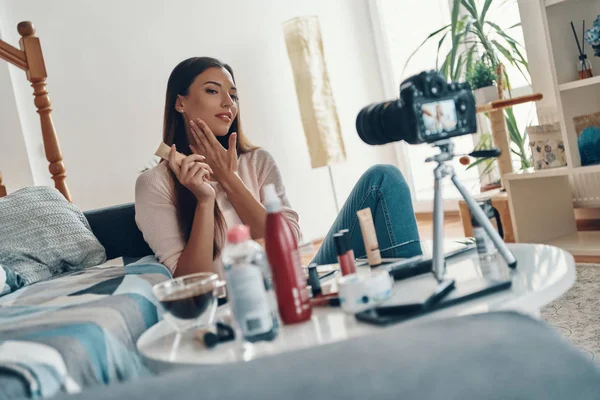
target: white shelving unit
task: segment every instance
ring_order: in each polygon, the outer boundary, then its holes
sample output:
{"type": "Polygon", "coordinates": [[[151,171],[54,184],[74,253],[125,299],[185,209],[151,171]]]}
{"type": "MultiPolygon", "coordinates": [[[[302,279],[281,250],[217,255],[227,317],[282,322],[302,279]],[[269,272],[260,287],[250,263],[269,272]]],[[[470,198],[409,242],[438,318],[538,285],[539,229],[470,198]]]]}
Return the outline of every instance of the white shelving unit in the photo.
{"type": "Polygon", "coordinates": [[[562,84],[559,85],[559,88],[560,92],[564,92],[569,90],[581,88],[594,85],[600,83],[600,76],[595,76],[595,77],[582,80],[578,80],[562,84]]]}
{"type": "MultiPolygon", "coordinates": [[[[574,214],[575,207],[600,207],[600,165],[582,166],[578,149],[577,135],[573,121],[574,117],[600,111],[600,76],[579,80],[577,71],[578,53],[570,24],[572,20],[581,37],[581,23],[585,19],[587,28],[591,27],[596,16],[600,14],[600,0],[518,0],[522,2],[538,1],[541,22],[539,32],[525,46],[546,48],[550,61],[549,72],[553,86],[543,88],[546,96],[556,98],[556,116],[561,127],[567,162],[567,167],[536,171],[530,170],[506,175],[504,179],[509,196],[511,215],[516,240],[521,242],[547,243],[567,249],[577,256],[600,256],[600,232],[577,232],[574,214]]],[[[592,47],[586,44],[586,52],[594,73],[600,75],[600,57],[594,57],[592,47]]],[[[527,24],[529,19],[522,16],[522,25],[527,24]]]]}
{"type": "Polygon", "coordinates": [[[548,7],[568,0],[546,0],[545,2],[545,6],[548,7]]]}

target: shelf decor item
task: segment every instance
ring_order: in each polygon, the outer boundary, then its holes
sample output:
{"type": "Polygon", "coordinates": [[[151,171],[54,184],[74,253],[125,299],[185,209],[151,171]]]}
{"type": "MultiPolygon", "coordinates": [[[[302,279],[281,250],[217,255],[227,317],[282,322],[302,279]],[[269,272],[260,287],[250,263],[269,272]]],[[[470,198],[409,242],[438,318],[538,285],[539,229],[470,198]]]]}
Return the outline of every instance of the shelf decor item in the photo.
{"type": "Polygon", "coordinates": [[[596,57],[600,57],[600,15],[598,15],[593,24],[593,27],[586,31],[584,37],[586,42],[591,45],[594,50],[594,54],[596,57]]]}
{"type": "Polygon", "coordinates": [[[600,164],[600,112],[574,117],[573,120],[575,126],[575,130],[578,136],[578,147],[582,166],[600,164]]]}
{"type": "Polygon", "coordinates": [[[532,153],[534,169],[538,170],[567,166],[564,144],[561,133],[560,123],[553,123],[544,125],[534,126],[530,126],[526,128],[529,138],[529,143],[532,153]]]}
{"type": "Polygon", "coordinates": [[[587,114],[574,117],[573,121],[578,138],[586,128],[591,127],[600,127],[600,111],[595,113],[587,114]]]}
{"type": "Polygon", "coordinates": [[[582,166],[600,164],[600,127],[596,126],[591,126],[584,129],[578,139],[578,147],[580,154],[581,162],[582,166]]]}
{"type": "Polygon", "coordinates": [[[573,22],[571,22],[571,26],[576,43],[578,48],[579,56],[579,61],[577,65],[578,75],[578,79],[584,79],[593,77],[591,63],[588,59],[585,53],[585,40],[583,40],[585,33],[585,19],[583,22],[583,30],[582,37],[583,47],[580,43],[579,38],[576,32],[573,22]]]}

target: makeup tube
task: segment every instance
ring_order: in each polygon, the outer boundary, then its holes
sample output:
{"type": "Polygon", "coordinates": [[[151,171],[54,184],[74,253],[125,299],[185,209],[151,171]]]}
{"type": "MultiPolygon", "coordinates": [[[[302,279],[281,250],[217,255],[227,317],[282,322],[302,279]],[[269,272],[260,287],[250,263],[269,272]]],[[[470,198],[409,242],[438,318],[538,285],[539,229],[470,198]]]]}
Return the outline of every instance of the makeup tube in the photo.
{"type": "Polygon", "coordinates": [[[345,236],[341,233],[337,233],[333,235],[333,236],[339,263],[342,275],[347,275],[351,274],[355,272],[354,260],[350,256],[350,252],[346,240],[345,236]]]}
{"type": "Polygon", "coordinates": [[[350,239],[350,233],[349,229],[343,229],[338,232],[344,235],[349,251],[349,257],[353,260],[354,268],[355,270],[355,255],[353,250],[352,247],[350,239]]]}
{"type": "Polygon", "coordinates": [[[382,262],[375,229],[370,208],[367,208],[357,211],[357,214],[359,221],[369,265],[374,266],[381,264],[382,262]]]}

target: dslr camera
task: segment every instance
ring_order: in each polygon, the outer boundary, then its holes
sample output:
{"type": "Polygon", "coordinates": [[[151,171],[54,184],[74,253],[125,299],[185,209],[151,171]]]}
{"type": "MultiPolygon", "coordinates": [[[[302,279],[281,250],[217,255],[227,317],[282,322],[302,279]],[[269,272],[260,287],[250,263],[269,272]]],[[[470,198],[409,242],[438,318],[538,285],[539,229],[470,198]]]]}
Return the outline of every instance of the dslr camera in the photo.
{"type": "Polygon", "coordinates": [[[476,111],[476,104],[469,83],[448,83],[438,71],[426,71],[405,80],[400,86],[400,95],[399,99],[370,105],[362,109],[357,116],[356,127],[360,137],[366,144],[377,145],[403,140],[411,144],[432,143],[449,138],[477,132],[476,111]]]}

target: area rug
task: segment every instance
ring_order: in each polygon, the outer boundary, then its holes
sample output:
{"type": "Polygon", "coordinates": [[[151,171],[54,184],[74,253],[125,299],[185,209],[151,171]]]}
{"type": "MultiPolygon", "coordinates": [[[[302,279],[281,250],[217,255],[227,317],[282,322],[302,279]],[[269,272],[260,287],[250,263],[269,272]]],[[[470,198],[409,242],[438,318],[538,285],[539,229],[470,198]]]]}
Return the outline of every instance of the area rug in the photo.
{"type": "Polygon", "coordinates": [[[600,365],[600,264],[576,264],[577,276],[576,281],[569,291],[560,298],[542,308],[541,313],[542,318],[573,344],[580,349],[596,363],[600,365]]]}

